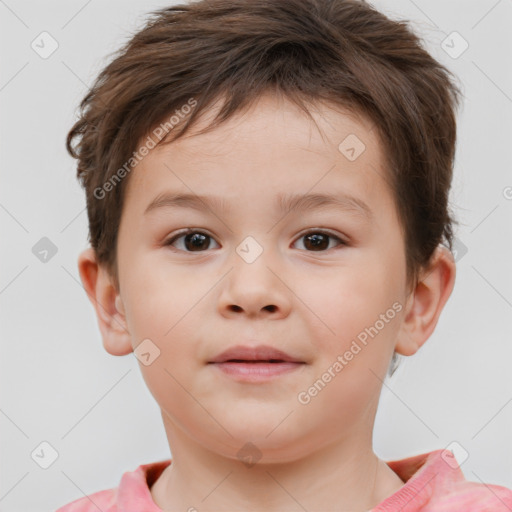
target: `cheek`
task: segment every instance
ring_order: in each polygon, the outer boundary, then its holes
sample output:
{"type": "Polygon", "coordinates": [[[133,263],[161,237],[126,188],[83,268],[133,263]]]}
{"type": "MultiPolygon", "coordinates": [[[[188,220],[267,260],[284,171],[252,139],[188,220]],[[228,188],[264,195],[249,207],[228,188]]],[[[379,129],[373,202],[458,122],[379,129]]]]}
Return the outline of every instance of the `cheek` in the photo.
{"type": "Polygon", "coordinates": [[[186,410],[194,405],[189,395],[184,388],[189,389],[191,377],[201,370],[201,365],[197,357],[193,323],[187,321],[186,312],[191,308],[182,302],[177,303],[155,294],[151,294],[147,296],[140,296],[138,300],[133,303],[134,315],[130,320],[132,340],[135,351],[139,343],[146,343],[140,345],[139,354],[143,352],[141,347],[148,347],[151,357],[149,364],[145,364],[143,357],[139,355],[139,368],[149,390],[159,405],[166,411],[177,411],[186,410]]]}
{"type": "Polygon", "coordinates": [[[312,279],[309,285],[308,305],[313,323],[311,327],[310,338],[317,346],[317,353],[321,355],[323,364],[328,366],[336,360],[337,356],[347,353],[348,366],[371,366],[375,363],[379,369],[394,341],[399,325],[400,297],[396,283],[393,283],[392,268],[374,259],[373,261],[360,262],[360,266],[339,269],[334,278],[319,281],[312,279]]]}
{"type": "MultiPolygon", "coordinates": [[[[168,353],[162,352],[160,356],[148,366],[140,364],[141,373],[148,389],[161,409],[171,416],[174,422],[180,422],[193,413],[200,417],[201,422],[205,422],[204,411],[198,411],[194,410],[195,402],[183,388],[183,383],[187,382],[187,377],[184,373],[186,365],[180,362],[172,364],[172,360],[170,361],[168,353]]],[[[178,358],[171,358],[176,361],[178,358]]]]}
{"type": "Polygon", "coordinates": [[[165,275],[165,268],[160,268],[154,263],[150,265],[143,261],[126,267],[132,269],[125,273],[123,284],[123,300],[126,306],[127,319],[129,323],[130,331],[133,335],[149,337],[153,336],[160,338],[167,334],[178,323],[180,319],[193,304],[193,297],[196,293],[190,293],[190,297],[186,294],[186,289],[196,289],[195,284],[187,287],[179,281],[184,279],[176,271],[174,275],[165,275]]]}

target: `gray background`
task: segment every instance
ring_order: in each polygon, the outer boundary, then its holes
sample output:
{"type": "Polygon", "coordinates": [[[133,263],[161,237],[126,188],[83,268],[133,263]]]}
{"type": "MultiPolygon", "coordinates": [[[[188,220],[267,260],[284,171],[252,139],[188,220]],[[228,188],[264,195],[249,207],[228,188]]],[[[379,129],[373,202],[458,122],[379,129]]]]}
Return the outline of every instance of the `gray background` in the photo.
{"type": "MultiPolygon", "coordinates": [[[[88,245],[84,195],[75,178],[75,163],[65,152],[64,139],[75,118],[77,105],[111,54],[139,28],[150,10],[170,5],[170,1],[114,0],[33,1],[0,0],[0,171],[1,175],[0,202],[1,255],[0,292],[1,329],[0,406],[1,449],[0,511],[50,511],[86,494],[116,486],[123,472],[170,456],[159,411],[141,376],[135,356],[113,357],[104,351],[94,311],[80,283],[77,267],[78,253],[88,245]],[[58,42],[58,49],[44,60],[30,45],[45,30],[58,42]],[[59,454],[54,463],[44,470],[31,455],[46,440],[59,454]],[[45,236],[57,247],[57,253],[44,264],[31,250],[45,236]]],[[[452,445],[467,479],[512,487],[512,382],[511,377],[512,257],[512,177],[511,170],[512,86],[511,46],[512,4],[510,0],[461,1],[380,0],[373,4],[392,17],[410,19],[432,54],[458,75],[466,98],[459,114],[459,139],[451,200],[461,225],[457,233],[459,248],[455,289],[430,340],[415,356],[403,359],[397,373],[385,383],[376,422],[374,439],[376,453],[387,461],[452,445]],[[455,30],[470,44],[467,50],[455,59],[446,53],[441,42],[455,30]]]]}

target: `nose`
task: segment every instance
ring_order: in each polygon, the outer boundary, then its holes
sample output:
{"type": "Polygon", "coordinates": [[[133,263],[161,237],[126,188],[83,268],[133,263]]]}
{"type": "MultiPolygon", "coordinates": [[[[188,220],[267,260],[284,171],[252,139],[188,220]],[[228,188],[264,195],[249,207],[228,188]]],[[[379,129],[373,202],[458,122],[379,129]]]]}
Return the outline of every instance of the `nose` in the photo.
{"type": "Polygon", "coordinates": [[[271,263],[270,258],[265,258],[265,251],[254,261],[249,263],[236,254],[231,258],[232,268],[223,281],[223,287],[219,297],[218,305],[220,314],[227,316],[239,315],[244,314],[249,317],[265,317],[276,319],[286,317],[290,311],[293,293],[287,285],[287,280],[282,270],[276,266],[275,261],[271,263]]]}

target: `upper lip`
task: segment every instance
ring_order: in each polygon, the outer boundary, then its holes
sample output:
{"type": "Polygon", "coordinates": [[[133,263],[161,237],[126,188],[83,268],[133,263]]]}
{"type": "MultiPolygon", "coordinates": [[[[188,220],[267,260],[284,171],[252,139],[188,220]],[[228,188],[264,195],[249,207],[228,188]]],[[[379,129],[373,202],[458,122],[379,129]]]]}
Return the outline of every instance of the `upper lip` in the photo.
{"type": "Polygon", "coordinates": [[[238,345],[225,350],[208,363],[222,363],[230,360],[257,361],[268,361],[272,360],[281,361],[302,363],[305,362],[271,346],[267,345],[250,346],[238,345]]]}

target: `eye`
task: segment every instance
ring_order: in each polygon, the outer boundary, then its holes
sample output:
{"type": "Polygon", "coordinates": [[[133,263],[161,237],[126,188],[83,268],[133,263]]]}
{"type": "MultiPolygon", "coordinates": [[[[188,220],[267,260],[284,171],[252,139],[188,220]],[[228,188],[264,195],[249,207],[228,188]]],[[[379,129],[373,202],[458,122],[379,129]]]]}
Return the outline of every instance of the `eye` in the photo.
{"type": "MultiPolygon", "coordinates": [[[[176,242],[182,239],[183,245],[177,249],[186,252],[203,252],[210,247],[211,243],[214,239],[206,233],[197,230],[189,229],[172,237],[163,244],[166,246],[176,246],[176,242]]],[[[306,250],[316,252],[324,252],[329,249],[330,241],[336,240],[339,245],[349,245],[339,237],[324,231],[310,231],[300,236],[297,240],[305,240],[304,246],[306,250]]]]}
{"type": "Polygon", "coordinates": [[[169,246],[174,245],[175,242],[183,238],[183,241],[185,249],[184,252],[204,252],[203,249],[208,249],[213,238],[207,234],[197,230],[188,229],[180,234],[176,235],[165,242],[164,246],[169,246]]]}
{"type": "Polygon", "coordinates": [[[300,240],[304,239],[305,241],[304,245],[306,249],[311,248],[312,251],[317,252],[325,252],[325,249],[329,248],[329,238],[337,241],[340,243],[337,245],[348,245],[342,239],[334,235],[327,232],[319,231],[310,231],[300,236],[297,240],[300,240]]]}

